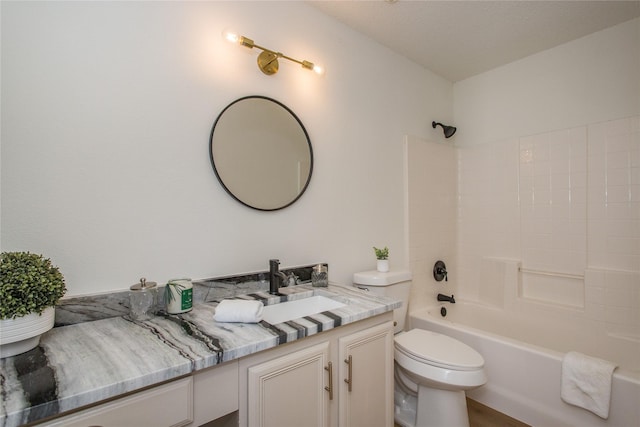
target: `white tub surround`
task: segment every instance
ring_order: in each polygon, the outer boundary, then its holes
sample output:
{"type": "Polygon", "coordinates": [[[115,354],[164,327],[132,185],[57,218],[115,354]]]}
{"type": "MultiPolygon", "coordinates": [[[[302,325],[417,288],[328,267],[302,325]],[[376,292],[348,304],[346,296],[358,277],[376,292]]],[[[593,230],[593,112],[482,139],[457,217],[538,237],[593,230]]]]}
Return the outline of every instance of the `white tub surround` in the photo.
{"type": "Polygon", "coordinates": [[[132,321],[126,315],[54,328],[42,336],[40,346],[25,354],[5,359],[0,362],[3,399],[0,408],[0,426],[11,427],[75,409],[251,354],[395,309],[401,302],[388,298],[366,294],[356,289],[332,285],[321,290],[308,285],[280,288],[280,296],[261,291],[235,297],[246,299],[260,299],[265,305],[317,295],[325,296],[343,303],[343,307],[279,324],[259,323],[251,324],[214,322],[213,317],[218,301],[196,304],[191,312],[178,315],[158,315],[144,321],[132,321]]]}
{"type": "Polygon", "coordinates": [[[515,316],[527,316],[545,311],[542,307],[551,307],[560,322],[553,325],[580,325],[585,327],[566,336],[586,335],[594,347],[603,347],[607,343],[594,341],[590,336],[615,335],[636,342],[640,340],[640,226],[640,200],[638,196],[640,185],[640,116],[635,116],[515,137],[509,140],[458,148],[458,220],[456,280],[453,284],[457,297],[511,310],[515,316]]]}

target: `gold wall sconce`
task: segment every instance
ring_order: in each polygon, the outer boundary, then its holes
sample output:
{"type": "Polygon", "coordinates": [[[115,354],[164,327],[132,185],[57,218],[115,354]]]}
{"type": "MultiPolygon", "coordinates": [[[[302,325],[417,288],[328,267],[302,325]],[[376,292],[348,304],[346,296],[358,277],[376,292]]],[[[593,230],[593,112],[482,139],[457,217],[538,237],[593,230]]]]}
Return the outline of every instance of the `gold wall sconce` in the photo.
{"type": "Polygon", "coordinates": [[[265,75],[272,75],[278,72],[279,66],[278,59],[283,58],[301,65],[304,68],[312,71],[319,75],[324,75],[324,68],[309,61],[305,60],[300,61],[285,55],[282,53],[257,45],[253,40],[229,30],[225,30],[223,33],[223,37],[228,41],[251,49],[255,47],[263,51],[258,55],[257,62],[259,68],[265,75]]]}

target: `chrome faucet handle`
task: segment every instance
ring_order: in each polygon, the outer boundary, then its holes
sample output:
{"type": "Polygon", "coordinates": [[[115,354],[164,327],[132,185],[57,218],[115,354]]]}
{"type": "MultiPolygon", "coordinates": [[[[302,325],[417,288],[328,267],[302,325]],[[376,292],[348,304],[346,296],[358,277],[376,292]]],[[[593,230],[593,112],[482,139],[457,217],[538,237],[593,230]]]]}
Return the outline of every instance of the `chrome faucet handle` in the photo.
{"type": "Polygon", "coordinates": [[[287,276],[287,281],[286,279],[287,284],[284,286],[293,286],[298,284],[299,277],[297,276],[292,272],[287,276]]]}
{"type": "Polygon", "coordinates": [[[281,287],[287,287],[292,286],[296,284],[296,278],[295,274],[291,273],[288,275],[282,272],[278,272],[276,275],[279,279],[281,282],[281,287]]]}

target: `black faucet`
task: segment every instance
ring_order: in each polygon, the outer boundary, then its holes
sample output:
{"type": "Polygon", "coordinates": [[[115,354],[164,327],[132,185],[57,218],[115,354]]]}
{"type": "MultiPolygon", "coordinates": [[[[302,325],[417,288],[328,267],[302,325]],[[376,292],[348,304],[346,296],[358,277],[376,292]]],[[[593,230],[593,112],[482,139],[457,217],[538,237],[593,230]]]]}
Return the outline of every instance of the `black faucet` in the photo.
{"type": "Polygon", "coordinates": [[[437,296],[437,300],[440,301],[447,301],[453,304],[454,303],[455,303],[454,295],[452,294],[450,297],[446,295],[442,294],[439,293],[437,296]]]}
{"type": "Polygon", "coordinates": [[[269,259],[270,268],[269,279],[270,287],[269,294],[278,294],[279,284],[279,280],[287,280],[287,276],[283,273],[279,271],[279,265],[280,263],[278,259],[269,259]]]}

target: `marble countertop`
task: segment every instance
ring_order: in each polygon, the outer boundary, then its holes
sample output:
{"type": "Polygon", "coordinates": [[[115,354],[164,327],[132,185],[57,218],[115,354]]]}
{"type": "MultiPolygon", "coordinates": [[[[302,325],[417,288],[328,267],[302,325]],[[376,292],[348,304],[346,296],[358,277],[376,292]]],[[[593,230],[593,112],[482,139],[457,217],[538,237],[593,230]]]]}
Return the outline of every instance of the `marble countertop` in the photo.
{"type": "Polygon", "coordinates": [[[338,300],[346,305],[337,309],[274,325],[263,321],[257,324],[219,323],[212,320],[218,300],[195,303],[193,311],[179,315],[169,315],[163,312],[146,321],[134,321],[112,305],[107,307],[111,314],[95,321],[85,313],[80,323],[66,322],[43,335],[39,347],[24,354],[0,360],[0,381],[2,400],[0,411],[0,427],[13,427],[75,409],[216,365],[398,308],[401,304],[398,300],[370,294],[351,287],[331,285],[327,288],[315,288],[309,285],[299,285],[280,289],[278,296],[261,290],[231,297],[243,299],[260,299],[266,305],[303,298],[313,295],[321,295],[338,300]]]}

